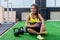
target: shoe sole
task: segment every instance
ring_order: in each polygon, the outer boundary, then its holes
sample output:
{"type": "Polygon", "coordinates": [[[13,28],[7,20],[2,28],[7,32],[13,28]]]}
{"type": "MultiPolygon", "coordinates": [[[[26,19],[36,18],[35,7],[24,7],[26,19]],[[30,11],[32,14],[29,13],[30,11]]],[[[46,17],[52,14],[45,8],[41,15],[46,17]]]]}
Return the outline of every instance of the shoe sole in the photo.
{"type": "Polygon", "coordinates": [[[37,39],[40,40],[45,40],[43,39],[37,39]]]}

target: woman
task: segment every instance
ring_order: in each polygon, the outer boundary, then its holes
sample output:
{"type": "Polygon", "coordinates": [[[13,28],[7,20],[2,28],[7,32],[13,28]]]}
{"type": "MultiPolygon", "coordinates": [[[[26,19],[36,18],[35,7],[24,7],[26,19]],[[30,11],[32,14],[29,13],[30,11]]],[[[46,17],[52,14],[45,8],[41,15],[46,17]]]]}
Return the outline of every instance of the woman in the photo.
{"type": "Polygon", "coordinates": [[[43,39],[45,38],[41,37],[41,34],[45,31],[44,20],[42,16],[41,16],[39,12],[38,14],[38,5],[36,4],[32,4],[30,9],[31,11],[31,13],[27,16],[26,21],[26,30],[31,34],[35,34],[40,35],[36,38],[43,39]],[[39,24],[38,23],[40,22],[43,22],[39,24]],[[40,21],[40,20],[41,20],[42,21],[40,21]]]}

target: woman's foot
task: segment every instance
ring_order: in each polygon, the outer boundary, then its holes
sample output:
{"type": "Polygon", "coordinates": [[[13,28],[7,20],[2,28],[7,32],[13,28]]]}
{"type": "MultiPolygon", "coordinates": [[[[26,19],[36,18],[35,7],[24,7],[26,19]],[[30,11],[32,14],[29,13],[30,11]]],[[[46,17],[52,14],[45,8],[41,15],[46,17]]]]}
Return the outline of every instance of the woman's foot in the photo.
{"type": "Polygon", "coordinates": [[[40,35],[39,35],[37,37],[39,40],[43,40],[45,38],[43,37],[40,35]]]}
{"type": "Polygon", "coordinates": [[[48,34],[45,30],[44,32],[41,33],[47,35],[48,34]]]}

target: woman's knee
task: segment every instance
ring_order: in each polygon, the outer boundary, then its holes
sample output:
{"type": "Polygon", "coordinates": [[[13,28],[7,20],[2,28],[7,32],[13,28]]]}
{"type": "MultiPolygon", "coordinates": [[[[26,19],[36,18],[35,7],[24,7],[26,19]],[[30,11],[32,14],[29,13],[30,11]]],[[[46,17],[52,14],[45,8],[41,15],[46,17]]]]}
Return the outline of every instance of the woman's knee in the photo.
{"type": "Polygon", "coordinates": [[[28,28],[27,31],[31,31],[31,28],[28,28]]]}

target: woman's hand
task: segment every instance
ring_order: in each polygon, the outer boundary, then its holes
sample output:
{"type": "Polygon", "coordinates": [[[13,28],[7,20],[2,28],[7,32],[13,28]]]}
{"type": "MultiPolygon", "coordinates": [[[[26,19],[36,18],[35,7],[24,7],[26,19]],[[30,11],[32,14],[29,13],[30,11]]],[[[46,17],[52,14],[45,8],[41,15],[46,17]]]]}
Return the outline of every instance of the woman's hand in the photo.
{"type": "Polygon", "coordinates": [[[33,25],[35,26],[33,27],[37,27],[37,23],[33,25]]]}
{"type": "Polygon", "coordinates": [[[40,32],[41,33],[46,30],[44,25],[41,25],[40,32]]]}

